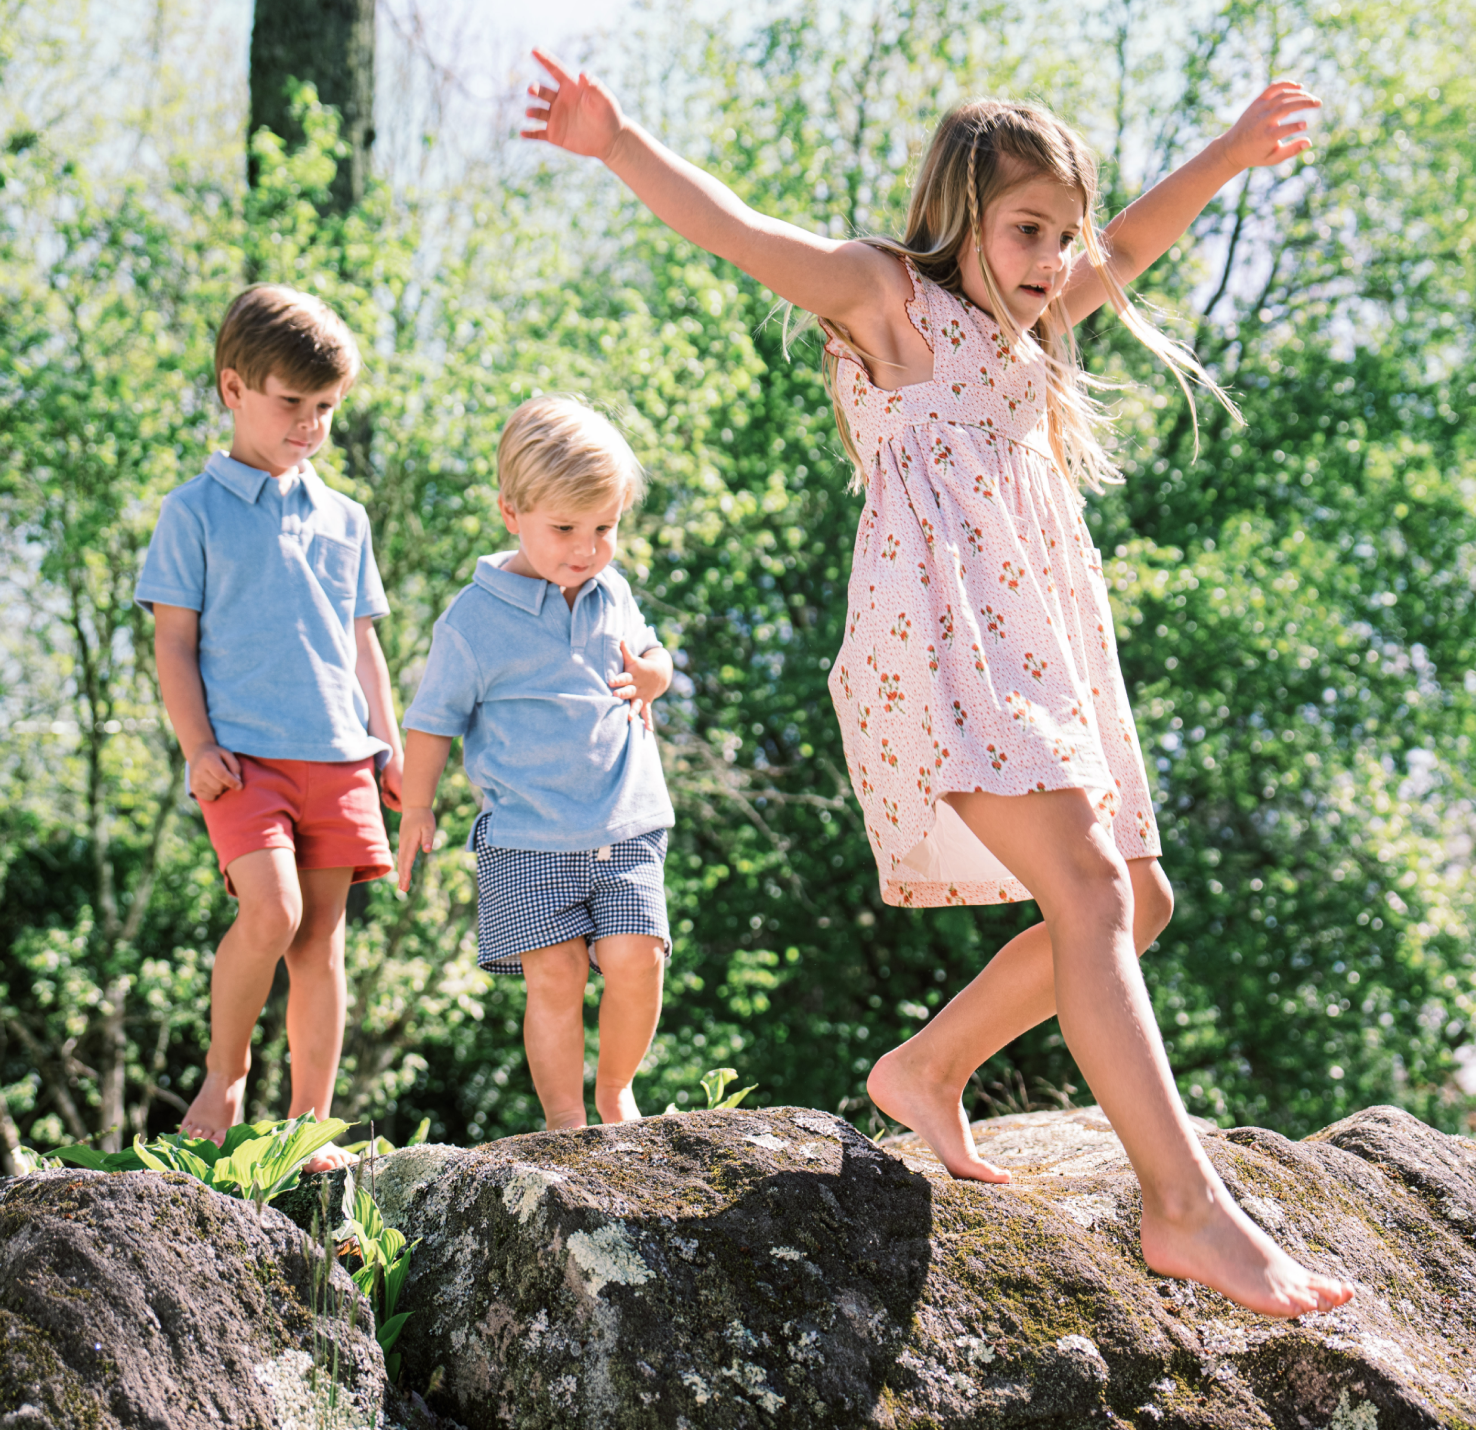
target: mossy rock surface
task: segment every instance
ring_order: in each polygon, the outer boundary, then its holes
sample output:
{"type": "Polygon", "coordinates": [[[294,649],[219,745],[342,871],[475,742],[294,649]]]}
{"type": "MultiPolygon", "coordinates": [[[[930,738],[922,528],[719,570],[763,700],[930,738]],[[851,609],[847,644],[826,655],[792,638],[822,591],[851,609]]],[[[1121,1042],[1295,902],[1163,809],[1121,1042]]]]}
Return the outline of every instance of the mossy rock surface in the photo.
{"type": "Polygon", "coordinates": [[[333,1267],[329,1296],[319,1292],[315,1317],[313,1279],[322,1255],[288,1219],[209,1190],[193,1179],[173,1173],[102,1173],[68,1169],[0,1182],[0,1426],[38,1430],[228,1427],[379,1427],[385,1390],[384,1362],[373,1334],[373,1314],[341,1267],[333,1267]],[[338,1390],[332,1392],[323,1369],[336,1364],[338,1390]],[[315,1355],[320,1371],[317,1395],[312,1384],[315,1355]]]}
{"type": "Polygon", "coordinates": [[[983,1154],[1015,1171],[1008,1188],[955,1183],[913,1138],[875,1148],[839,1118],[807,1109],[677,1114],[619,1126],[515,1137],[474,1150],[421,1146],[379,1161],[375,1182],[388,1219],[421,1243],[400,1306],[413,1312],[400,1342],[408,1387],[439,1386],[431,1404],[470,1427],[722,1430],[726,1427],[1222,1427],[1226,1430],[1382,1430],[1476,1423],[1476,1143],[1440,1134],[1395,1109],[1372,1109],[1298,1144],[1259,1129],[1200,1132],[1209,1155],[1249,1212],[1309,1264],[1358,1282],[1352,1305],[1285,1324],[1245,1313],[1213,1293],[1152,1275],[1138,1253],[1139,1190],[1116,1137],[1097,1109],[997,1119],[974,1126],[983,1154]]]}

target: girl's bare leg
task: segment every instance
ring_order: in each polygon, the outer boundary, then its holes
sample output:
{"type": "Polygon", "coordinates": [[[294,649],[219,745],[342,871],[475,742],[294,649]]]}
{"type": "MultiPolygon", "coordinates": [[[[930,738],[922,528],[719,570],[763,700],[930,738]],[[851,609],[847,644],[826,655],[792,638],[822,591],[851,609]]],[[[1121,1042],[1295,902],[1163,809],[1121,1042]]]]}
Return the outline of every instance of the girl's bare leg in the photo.
{"type": "Polygon", "coordinates": [[[524,1028],[525,1047],[533,1082],[543,1108],[547,1129],[577,1128],[587,1125],[584,1091],[585,1034],[583,1016],[584,995],[589,969],[587,942],[580,938],[521,954],[527,993],[524,1028]]]}
{"type": "MultiPolygon", "coordinates": [[[[1161,1274],[1198,1280],[1250,1309],[1273,1315],[1294,1315],[1340,1305],[1352,1296],[1352,1286],[1308,1272],[1289,1257],[1237,1208],[1203,1151],[1178,1096],[1134,951],[1131,884],[1126,867],[1082,790],[1068,790],[1011,798],[983,794],[955,795],[951,799],[960,816],[1036,896],[1051,936],[1059,1021],[1068,1047],[1131,1159],[1142,1189],[1142,1247],[1147,1264],[1161,1274]]],[[[955,1095],[899,1081],[894,1091],[908,1111],[946,1131],[958,1107],[955,1095]]]]}
{"type": "MultiPolygon", "coordinates": [[[[906,1096],[905,1089],[928,1083],[957,1090],[958,1111],[933,1130],[945,1146],[914,1123],[955,1176],[998,1182],[1009,1182],[1011,1174],[977,1157],[961,1095],[974,1071],[1014,1039],[1057,1013],[1052,946],[1047,926],[1041,922],[1023,931],[1001,948],[989,964],[914,1037],[879,1060],[868,1079],[868,1091],[883,1113],[907,1121],[887,1106],[906,1096]]],[[[1171,889],[1155,858],[1143,858],[1127,863],[1133,894],[1133,941],[1139,957],[1167,925],[1173,906],[1171,889]]]]}
{"type": "Polygon", "coordinates": [[[666,947],[662,940],[640,935],[615,935],[599,940],[596,953],[605,982],[600,1011],[600,1046],[596,1086],[596,1107],[603,1122],[611,1123],[638,1119],[641,1115],[632,1091],[632,1082],[650,1046],[661,1010],[666,947]]]}
{"type": "MultiPolygon", "coordinates": [[[[298,869],[303,909],[297,930],[285,956],[290,980],[285,1026],[291,1058],[291,1118],[310,1111],[321,1121],[330,1115],[343,1039],[347,997],[344,961],[346,899],[353,875],[352,868],[298,869]]],[[[318,1151],[303,1167],[308,1174],[333,1171],[356,1160],[355,1156],[330,1143],[318,1151]]]]}

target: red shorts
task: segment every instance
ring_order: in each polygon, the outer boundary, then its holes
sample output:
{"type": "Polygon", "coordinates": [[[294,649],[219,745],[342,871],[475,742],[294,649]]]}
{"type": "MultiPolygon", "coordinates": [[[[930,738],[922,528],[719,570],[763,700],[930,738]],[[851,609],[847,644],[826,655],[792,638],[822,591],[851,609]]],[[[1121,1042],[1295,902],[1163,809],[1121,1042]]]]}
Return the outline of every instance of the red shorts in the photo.
{"type": "Polygon", "coordinates": [[[227,871],[231,862],[253,851],[275,848],[294,850],[299,869],[353,868],[353,883],[379,878],[394,867],[382,817],[372,758],[346,763],[266,759],[237,754],[243,787],[199,804],[230,895],[237,895],[227,871]]]}

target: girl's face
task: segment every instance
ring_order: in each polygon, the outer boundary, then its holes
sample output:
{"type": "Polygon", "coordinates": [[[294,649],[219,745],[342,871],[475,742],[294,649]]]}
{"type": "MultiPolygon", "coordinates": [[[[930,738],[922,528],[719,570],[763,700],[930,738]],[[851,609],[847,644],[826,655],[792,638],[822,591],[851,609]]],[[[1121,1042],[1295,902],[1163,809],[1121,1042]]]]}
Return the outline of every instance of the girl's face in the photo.
{"type": "MultiPolygon", "coordinates": [[[[1082,230],[1084,211],[1081,193],[1048,178],[1031,178],[1005,192],[984,214],[983,254],[1014,322],[1022,329],[1030,329],[1070,277],[1073,245],[1082,230]]],[[[976,306],[988,311],[991,305],[970,239],[959,256],[964,292],[976,306]]]]}

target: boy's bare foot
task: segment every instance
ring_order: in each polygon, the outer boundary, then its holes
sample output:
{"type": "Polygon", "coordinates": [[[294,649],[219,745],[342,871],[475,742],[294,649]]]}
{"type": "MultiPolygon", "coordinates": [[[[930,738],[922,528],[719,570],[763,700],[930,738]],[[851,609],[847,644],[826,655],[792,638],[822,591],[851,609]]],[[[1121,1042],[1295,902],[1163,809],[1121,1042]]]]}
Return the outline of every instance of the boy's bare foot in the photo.
{"type": "Polygon", "coordinates": [[[337,1171],[344,1167],[356,1164],[360,1160],[357,1155],[339,1147],[335,1144],[329,1143],[317,1151],[302,1168],[303,1174],[314,1174],[337,1171]]]}
{"type": "Polygon", "coordinates": [[[246,1075],[232,1080],[222,1074],[207,1070],[203,1085],[189,1107],[180,1125],[181,1134],[193,1139],[210,1140],[218,1146],[222,1145],[227,1131],[241,1121],[246,1075]]]}
{"type": "Polygon", "coordinates": [[[920,1134],[954,1178],[979,1180],[990,1183],[1010,1183],[1011,1173],[979,1158],[961,1101],[909,1065],[905,1045],[883,1056],[874,1066],[868,1078],[867,1091],[873,1102],[886,1116],[920,1134]]]}
{"type": "Polygon", "coordinates": [[[1252,1311],[1270,1316],[1293,1317],[1309,1312],[1330,1310],[1353,1298],[1353,1285],[1308,1271],[1289,1256],[1246,1216],[1222,1186],[1192,1214],[1175,1218],[1143,1209],[1141,1242],[1145,1263],[1158,1274],[1200,1282],[1252,1311]]]}
{"type": "Polygon", "coordinates": [[[607,1124],[639,1120],[642,1116],[630,1087],[603,1089],[596,1085],[596,1106],[603,1123],[607,1124]]]}

